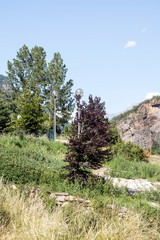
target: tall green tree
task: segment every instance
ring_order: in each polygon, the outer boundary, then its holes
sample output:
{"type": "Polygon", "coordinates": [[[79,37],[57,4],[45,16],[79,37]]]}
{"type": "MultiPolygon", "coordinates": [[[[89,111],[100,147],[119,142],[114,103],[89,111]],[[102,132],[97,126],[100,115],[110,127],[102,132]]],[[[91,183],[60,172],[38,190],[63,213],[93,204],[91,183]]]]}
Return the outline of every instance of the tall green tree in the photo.
{"type": "Polygon", "coordinates": [[[9,60],[8,63],[8,86],[10,86],[11,93],[13,100],[17,100],[18,95],[23,93],[25,89],[27,89],[33,93],[35,95],[43,95],[44,90],[47,83],[46,80],[46,70],[47,66],[45,58],[46,54],[43,48],[35,46],[30,52],[28,48],[25,44],[17,53],[17,55],[15,59],[13,59],[13,63],[12,64],[9,60]]]}
{"type": "MultiPolygon", "coordinates": [[[[44,111],[49,114],[50,112],[50,117],[53,110],[54,102],[53,93],[52,95],[54,89],[58,92],[57,105],[57,110],[61,112],[63,117],[62,119],[58,119],[58,123],[65,124],[69,119],[74,107],[73,100],[71,96],[71,91],[73,84],[72,80],[65,82],[66,75],[67,69],[63,63],[63,59],[59,53],[55,53],[53,58],[51,62],[47,65],[46,60],[46,53],[42,47],[36,46],[30,50],[25,44],[17,53],[16,57],[12,62],[8,61],[8,86],[10,94],[10,99],[12,99],[12,109],[17,116],[20,113],[22,105],[18,102],[23,99],[24,95],[30,93],[33,99],[38,99],[37,104],[42,106],[44,111]]],[[[31,118],[33,113],[30,110],[31,118]]],[[[27,106],[32,108],[31,104],[27,106]]],[[[33,103],[33,101],[30,102],[33,103]]],[[[35,107],[35,101],[34,104],[35,107]]]]}
{"type": "Polygon", "coordinates": [[[58,124],[60,124],[63,126],[67,123],[70,118],[72,111],[73,113],[74,105],[74,100],[72,97],[72,92],[73,80],[65,81],[66,78],[66,74],[68,70],[63,62],[63,60],[61,57],[60,53],[55,53],[53,58],[49,64],[48,67],[48,75],[49,83],[48,87],[49,91],[48,97],[49,95],[48,103],[50,114],[51,117],[52,110],[54,107],[54,103],[53,90],[57,90],[58,94],[56,102],[57,111],[58,111],[62,114],[62,118],[58,118],[58,124]]]}

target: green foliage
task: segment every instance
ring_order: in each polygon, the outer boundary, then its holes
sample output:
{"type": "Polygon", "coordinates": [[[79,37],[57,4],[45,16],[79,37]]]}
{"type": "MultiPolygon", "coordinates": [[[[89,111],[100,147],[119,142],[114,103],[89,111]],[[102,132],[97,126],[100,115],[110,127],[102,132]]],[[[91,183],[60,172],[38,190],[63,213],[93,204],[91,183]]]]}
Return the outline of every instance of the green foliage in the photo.
{"type": "Polygon", "coordinates": [[[41,98],[37,96],[35,96],[25,89],[23,93],[19,96],[17,105],[20,110],[19,111],[20,118],[18,120],[17,118],[13,119],[14,126],[12,127],[16,128],[16,131],[20,129],[21,129],[29,133],[39,134],[39,130],[41,129],[41,125],[44,119],[43,117],[43,113],[41,105],[41,98]]]}
{"type": "Polygon", "coordinates": [[[125,157],[120,156],[116,156],[112,161],[108,163],[108,165],[110,168],[110,170],[111,176],[115,177],[128,178],[140,178],[152,180],[156,181],[160,181],[160,167],[156,165],[150,163],[144,162],[139,162],[127,160],[125,157]]]}
{"type": "Polygon", "coordinates": [[[115,127],[111,122],[110,125],[112,127],[110,127],[112,134],[112,138],[110,138],[109,146],[112,148],[113,147],[117,144],[119,143],[119,144],[123,143],[123,141],[117,129],[117,127],[115,127]]]}
{"type": "Polygon", "coordinates": [[[2,87],[5,81],[6,77],[0,74],[0,87],[2,87]]]}
{"type": "Polygon", "coordinates": [[[63,60],[61,57],[60,53],[55,53],[53,58],[49,64],[48,63],[48,68],[47,75],[49,80],[46,93],[46,99],[47,105],[51,116],[54,107],[54,103],[53,90],[55,90],[59,93],[56,99],[56,105],[57,111],[61,112],[62,114],[62,118],[57,118],[57,123],[63,126],[67,123],[70,118],[74,108],[74,100],[72,97],[72,92],[73,80],[70,79],[69,81],[65,82],[66,74],[68,70],[63,62],[63,60]]]}
{"type": "MultiPolygon", "coordinates": [[[[57,110],[61,112],[63,117],[61,118],[57,118],[57,125],[59,124],[63,125],[68,122],[69,119],[74,107],[71,89],[73,85],[73,81],[71,80],[65,82],[66,74],[68,69],[66,67],[63,63],[63,59],[59,53],[55,53],[54,57],[48,65],[46,61],[46,53],[42,47],[38,47],[36,46],[30,50],[28,48],[25,44],[22,48],[20,48],[15,59],[13,59],[13,62],[8,61],[8,87],[10,94],[10,99],[12,99],[12,109],[17,116],[21,110],[21,105],[19,101],[24,98],[25,91],[28,91],[32,96],[35,99],[39,98],[37,106],[42,105],[44,111],[48,116],[49,123],[52,121],[51,116],[53,112],[54,103],[53,90],[57,90],[58,94],[56,106],[57,106],[57,110]]],[[[41,124],[41,121],[38,123],[41,124]]],[[[22,126],[25,128],[25,125],[22,126]]]]}
{"type": "Polygon", "coordinates": [[[64,136],[68,136],[69,132],[69,128],[66,124],[64,127],[64,136]]]}
{"type": "Polygon", "coordinates": [[[160,155],[160,142],[158,142],[153,140],[152,149],[152,154],[159,155],[160,155]]]}
{"type": "Polygon", "coordinates": [[[112,152],[113,156],[117,156],[118,155],[122,156],[126,159],[132,161],[148,161],[149,156],[145,150],[138,145],[134,144],[135,143],[129,142],[125,143],[121,138],[119,133],[116,127],[111,123],[112,138],[110,140],[109,147],[112,152]]]}
{"type": "Polygon", "coordinates": [[[129,142],[125,143],[124,141],[122,142],[118,142],[114,145],[112,147],[113,155],[119,155],[124,157],[128,160],[133,161],[148,161],[148,156],[146,155],[144,150],[138,145],[131,143],[133,142],[129,142]]]}
{"type": "Polygon", "coordinates": [[[5,92],[0,86],[0,133],[6,131],[8,131],[8,127],[10,123],[10,110],[9,103],[6,101],[5,96],[5,92]]]}
{"type": "Polygon", "coordinates": [[[58,171],[65,165],[62,160],[66,151],[66,147],[62,144],[57,142],[58,143],[51,142],[44,140],[39,139],[29,136],[15,136],[5,135],[0,137],[0,176],[4,176],[3,177],[5,181],[9,180],[18,183],[26,183],[35,182],[36,184],[45,183],[52,184],[57,177],[58,171]]]}

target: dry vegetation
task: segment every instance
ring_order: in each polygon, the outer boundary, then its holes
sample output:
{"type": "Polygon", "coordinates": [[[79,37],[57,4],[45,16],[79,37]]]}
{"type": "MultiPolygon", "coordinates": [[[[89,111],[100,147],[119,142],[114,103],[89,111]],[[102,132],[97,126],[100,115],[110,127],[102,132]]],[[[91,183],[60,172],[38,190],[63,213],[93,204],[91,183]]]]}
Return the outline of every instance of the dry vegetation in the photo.
{"type": "Polygon", "coordinates": [[[116,207],[111,209],[106,212],[104,211],[103,215],[95,212],[92,208],[88,210],[82,207],[72,206],[67,206],[63,208],[57,207],[51,212],[47,211],[40,198],[25,198],[23,194],[21,196],[18,190],[13,190],[11,187],[4,185],[1,180],[0,185],[0,240],[40,240],[44,239],[47,240],[84,240],[123,240],[141,240],[145,239],[156,240],[160,239],[159,234],[155,227],[150,228],[147,222],[145,222],[141,215],[134,212],[129,211],[124,215],[119,215],[116,207]]]}

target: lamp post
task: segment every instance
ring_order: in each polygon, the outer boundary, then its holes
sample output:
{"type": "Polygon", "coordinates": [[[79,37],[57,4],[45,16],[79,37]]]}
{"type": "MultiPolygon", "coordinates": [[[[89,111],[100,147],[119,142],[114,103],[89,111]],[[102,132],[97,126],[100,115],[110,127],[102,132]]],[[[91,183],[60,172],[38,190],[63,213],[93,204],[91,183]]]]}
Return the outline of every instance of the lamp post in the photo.
{"type": "Polygon", "coordinates": [[[78,137],[79,139],[80,135],[81,128],[79,120],[80,120],[80,100],[83,95],[83,90],[79,88],[80,89],[77,89],[75,93],[76,99],[78,102],[78,137]]]}
{"type": "Polygon", "coordinates": [[[54,111],[53,115],[54,113],[53,120],[53,126],[54,136],[54,140],[56,143],[56,99],[58,95],[57,91],[54,90],[53,92],[54,102],[54,111]]]}

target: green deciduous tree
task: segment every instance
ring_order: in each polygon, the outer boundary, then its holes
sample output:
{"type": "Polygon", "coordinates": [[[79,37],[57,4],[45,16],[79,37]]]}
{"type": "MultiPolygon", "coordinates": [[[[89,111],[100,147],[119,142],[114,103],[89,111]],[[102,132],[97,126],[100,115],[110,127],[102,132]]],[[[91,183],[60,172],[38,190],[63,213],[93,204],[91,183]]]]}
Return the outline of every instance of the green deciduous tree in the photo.
{"type": "MultiPolygon", "coordinates": [[[[19,104],[19,101],[23,101],[25,95],[30,93],[30,97],[35,100],[25,106],[32,109],[28,109],[30,113],[30,117],[35,114],[30,110],[35,108],[37,100],[37,108],[39,108],[39,103],[41,107],[42,106],[44,111],[49,114],[50,112],[50,117],[53,111],[54,101],[52,94],[54,89],[58,92],[57,105],[57,110],[61,112],[63,117],[59,119],[57,123],[64,125],[69,119],[74,107],[73,100],[71,96],[71,91],[73,84],[72,80],[65,82],[66,75],[67,69],[63,63],[63,59],[59,53],[55,53],[53,58],[51,62],[47,65],[46,58],[46,53],[42,47],[38,47],[36,46],[30,50],[28,48],[25,44],[17,53],[16,57],[12,62],[8,61],[8,90],[10,94],[10,99],[12,102],[12,109],[15,114],[19,114],[22,108],[22,104],[19,104]]],[[[49,122],[51,122],[51,118],[49,122]]]]}
{"type": "Polygon", "coordinates": [[[74,101],[72,97],[72,92],[73,80],[70,79],[69,81],[65,82],[66,74],[68,70],[63,62],[63,58],[62,60],[60,53],[55,53],[53,58],[49,64],[48,69],[48,77],[49,81],[48,88],[49,92],[47,93],[46,98],[49,97],[48,100],[48,106],[50,113],[50,117],[54,106],[54,103],[53,90],[57,90],[58,94],[56,102],[57,111],[58,111],[62,113],[62,118],[58,118],[58,124],[60,124],[63,126],[67,123],[70,118],[72,112],[74,108],[74,101]]]}
{"type": "Polygon", "coordinates": [[[13,63],[12,64],[9,60],[8,63],[8,86],[10,86],[11,93],[12,97],[16,105],[17,96],[22,93],[23,93],[24,89],[28,89],[30,91],[35,95],[42,95],[43,97],[43,93],[46,83],[46,59],[45,61],[46,54],[43,48],[35,46],[30,52],[28,48],[25,44],[17,53],[16,59],[13,59],[13,63]]]}

